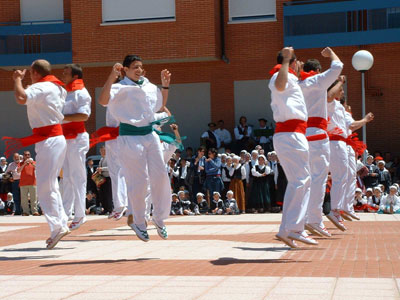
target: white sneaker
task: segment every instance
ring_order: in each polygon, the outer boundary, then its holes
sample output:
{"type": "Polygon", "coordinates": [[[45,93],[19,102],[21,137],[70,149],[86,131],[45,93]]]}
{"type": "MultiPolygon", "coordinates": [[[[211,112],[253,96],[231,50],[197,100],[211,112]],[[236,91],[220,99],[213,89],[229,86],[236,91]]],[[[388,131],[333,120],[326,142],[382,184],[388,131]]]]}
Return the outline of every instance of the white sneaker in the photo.
{"type": "Polygon", "coordinates": [[[305,228],[311,232],[316,234],[320,236],[329,237],[331,237],[331,235],[326,228],[327,227],[322,227],[318,224],[314,223],[309,223],[311,224],[305,224],[305,228]]]}
{"type": "Polygon", "coordinates": [[[135,232],[137,237],[142,240],[142,241],[147,242],[150,240],[149,237],[147,230],[142,230],[134,223],[133,223],[129,225],[134,232],[135,232]]]}
{"type": "Polygon", "coordinates": [[[152,221],[152,222],[155,226],[157,230],[158,235],[163,239],[168,239],[168,235],[167,230],[165,225],[163,226],[159,226],[153,218],[152,221]]]}
{"type": "Polygon", "coordinates": [[[340,214],[341,216],[344,220],[352,222],[353,220],[352,218],[343,211],[341,209],[340,214]]]}
{"type": "Polygon", "coordinates": [[[331,210],[329,214],[325,216],[336,226],[336,227],[342,231],[346,231],[347,229],[343,223],[343,220],[339,212],[337,211],[331,210]]]}
{"type": "Polygon", "coordinates": [[[50,237],[50,238],[46,240],[47,245],[46,248],[49,249],[53,249],[62,238],[70,233],[70,230],[67,228],[61,228],[57,234],[53,237],[50,237]]]}
{"type": "Polygon", "coordinates": [[[360,220],[360,217],[353,211],[347,211],[343,210],[344,215],[348,215],[349,216],[353,219],[358,220],[360,220]]]}
{"type": "Polygon", "coordinates": [[[311,238],[306,234],[302,232],[290,232],[288,236],[288,238],[304,243],[310,245],[318,245],[318,242],[315,240],[311,238]]]}
{"type": "Polygon", "coordinates": [[[293,249],[298,248],[298,247],[297,243],[293,240],[287,237],[284,237],[279,234],[275,234],[276,238],[284,243],[288,246],[293,249]]]}
{"type": "Polygon", "coordinates": [[[113,210],[108,216],[108,220],[109,219],[115,218],[114,217],[116,213],[117,212],[113,210]]]}
{"type": "Polygon", "coordinates": [[[113,216],[114,220],[116,221],[120,220],[123,216],[127,209],[127,207],[124,207],[118,211],[113,211],[114,215],[113,216]]]}
{"type": "Polygon", "coordinates": [[[75,218],[69,226],[70,231],[71,230],[75,230],[79,228],[82,224],[86,223],[87,220],[86,217],[82,217],[78,219],[75,218]]]}

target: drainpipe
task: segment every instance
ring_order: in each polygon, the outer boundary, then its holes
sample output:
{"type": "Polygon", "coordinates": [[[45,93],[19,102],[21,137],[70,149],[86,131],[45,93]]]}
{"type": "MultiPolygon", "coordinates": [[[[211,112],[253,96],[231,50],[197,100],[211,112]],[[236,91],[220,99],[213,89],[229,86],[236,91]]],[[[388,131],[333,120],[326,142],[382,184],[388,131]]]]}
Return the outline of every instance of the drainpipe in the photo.
{"type": "Polygon", "coordinates": [[[229,64],[229,60],[227,56],[226,57],[225,46],[225,31],[224,12],[224,0],[220,0],[220,21],[221,39],[221,58],[225,63],[229,64]]]}

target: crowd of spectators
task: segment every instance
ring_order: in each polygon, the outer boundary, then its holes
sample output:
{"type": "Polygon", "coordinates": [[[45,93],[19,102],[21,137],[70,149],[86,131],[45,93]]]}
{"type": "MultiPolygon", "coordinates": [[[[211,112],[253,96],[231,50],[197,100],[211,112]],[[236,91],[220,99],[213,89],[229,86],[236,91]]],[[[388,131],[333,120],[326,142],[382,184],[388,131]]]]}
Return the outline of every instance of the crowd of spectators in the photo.
{"type": "MultiPolygon", "coordinates": [[[[166,166],[170,178],[172,195],[171,208],[171,215],[227,214],[281,212],[287,182],[285,174],[273,147],[272,139],[273,129],[264,118],[259,119],[259,127],[256,129],[247,124],[247,117],[241,117],[239,124],[233,129],[234,137],[224,126],[224,120],[208,124],[209,129],[201,135],[201,146],[194,151],[190,146],[183,151],[176,150],[166,166]]],[[[367,156],[364,164],[360,157],[357,162],[357,188],[354,199],[355,211],[386,213],[400,213],[400,195],[399,191],[400,173],[400,159],[387,152],[383,154],[379,151],[367,156]]],[[[0,158],[0,214],[23,215],[40,215],[40,199],[37,199],[36,192],[35,162],[28,151],[24,151],[22,155],[15,153],[12,160],[9,164],[4,156],[0,158]]],[[[101,159],[96,166],[91,158],[87,160],[87,214],[109,214],[112,210],[112,201],[111,180],[108,174],[105,147],[100,147],[101,159]],[[99,183],[93,180],[93,175],[98,173],[102,175],[103,181],[99,183]]],[[[60,186],[62,189],[62,172],[60,178],[60,186]]],[[[327,196],[329,200],[329,187],[327,196]]]]}

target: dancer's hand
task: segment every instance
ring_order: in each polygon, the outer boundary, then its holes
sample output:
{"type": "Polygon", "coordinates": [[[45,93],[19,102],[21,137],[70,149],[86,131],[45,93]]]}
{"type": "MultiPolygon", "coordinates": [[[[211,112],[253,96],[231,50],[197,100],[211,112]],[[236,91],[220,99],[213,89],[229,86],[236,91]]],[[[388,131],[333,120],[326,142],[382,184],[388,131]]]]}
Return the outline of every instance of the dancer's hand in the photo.
{"type": "Polygon", "coordinates": [[[367,123],[373,120],[374,118],[374,116],[372,112],[368,113],[365,117],[365,119],[367,123]]]}
{"type": "Polygon", "coordinates": [[[22,70],[23,71],[19,70],[15,70],[13,73],[13,79],[14,81],[18,79],[23,80],[26,73],[26,69],[22,70]]]}
{"type": "Polygon", "coordinates": [[[341,75],[340,77],[339,75],[338,81],[342,83],[343,84],[347,83],[346,82],[346,76],[345,75],[341,75]]]}
{"type": "Polygon", "coordinates": [[[283,48],[281,52],[284,59],[284,60],[288,60],[292,59],[294,53],[294,49],[291,47],[287,47],[283,48]]]}
{"type": "Polygon", "coordinates": [[[172,74],[166,69],[165,69],[161,71],[161,82],[163,87],[169,87],[170,83],[171,77],[172,74]]]}
{"type": "Polygon", "coordinates": [[[329,47],[324,48],[321,52],[321,55],[324,57],[331,57],[332,53],[334,53],[332,49],[329,47]]]}
{"type": "Polygon", "coordinates": [[[122,64],[118,63],[117,63],[113,66],[110,76],[114,76],[112,77],[117,78],[121,76],[121,72],[123,69],[123,68],[122,64]]]}

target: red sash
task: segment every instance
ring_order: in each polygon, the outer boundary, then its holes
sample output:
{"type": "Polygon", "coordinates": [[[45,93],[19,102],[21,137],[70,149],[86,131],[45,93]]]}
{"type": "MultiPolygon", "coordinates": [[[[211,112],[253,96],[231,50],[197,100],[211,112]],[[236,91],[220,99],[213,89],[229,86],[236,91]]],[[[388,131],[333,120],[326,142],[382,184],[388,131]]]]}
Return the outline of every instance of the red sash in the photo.
{"type": "Polygon", "coordinates": [[[351,146],[355,152],[358,156],[361,156],[367,148],[367,147],[368,146],[358,139],[358,134],[356,133],[354,133],[349,136],[348,137],[346,140],[347,145],[351,146]]]}
{"type": "MultiPolygon", "coordinates": [[[[278,64],[274,66],[269,72],[269,73],[271,76],[280,70],[282,66],[281,64],[278,64]]],[[[296,72],[292,69],[289,66],[289,73],[290,73],[296,76],[296,77],[298,76],[296,72]]]]}
{"type": "Polygon", "coordinates": [[[347,142],[347,139],[340,135],[334,134],[329,134],[329,140],[332,141],[340,141],[347,142]]]}
{"type": "Polygon", "coordinates": [[[90,141],[90,148],[101,142],[104,142],[116,139],[119,135],[119,127],[103,127],[99,129],[96,132],[92,133],[90,141]]]}
{"type": "Polygon", "coordinates": [[[284,122],[277,122],[276,125],[275,132],[274,134],[281,132],[296,132],[304,134],[306,133],[307,123],[306,121],[302,120],[295,119],[291,119],[284,122]]]}
{"type": "Polygon", "coordinates": [[[62,124],[62,127],[64,135],[66,139],[74,139],[76,138],[78,134],[85,132],[86,132],[85,126],[83,121],[79,122],[73,122],[62,124]]]}
{"type": "Polygon", "coordinates": [[[319,117],[309,117],[307,122],[307,126],[308,128],[313,127],[319,128],[325,131],[327,131],[327,129],[328,123],[326,119],[319,117]]]}
{"type": "Polygon", "coordinates": [[[32,129],[33,134],[29,136],[21,138],[3,137],[2,140],[5,140],[6,147],[5,156],[7,157],[14,152],[15,152],[22,148],[38,143],[47,139],[47,138],[56,136],[63,135],[63,132],[61,124],[54,124],[56,125],[51,125],[32,129]]]}
{"type": "Polygon", "coordinates": [[[65,88],[68,91],[66,92],[71,92],[77,90],[81,90],[85,87],[82,79],[75,79],[75,80],[66,85],[65,88]]]}
{"type": "Polygon", "coordinates": [[[326,133],[322,133],[324,134],[317,134],[309,136],[306,137],[308,141],[314,141],[323,140],[329,137],[328,136],[326,133]]]}

